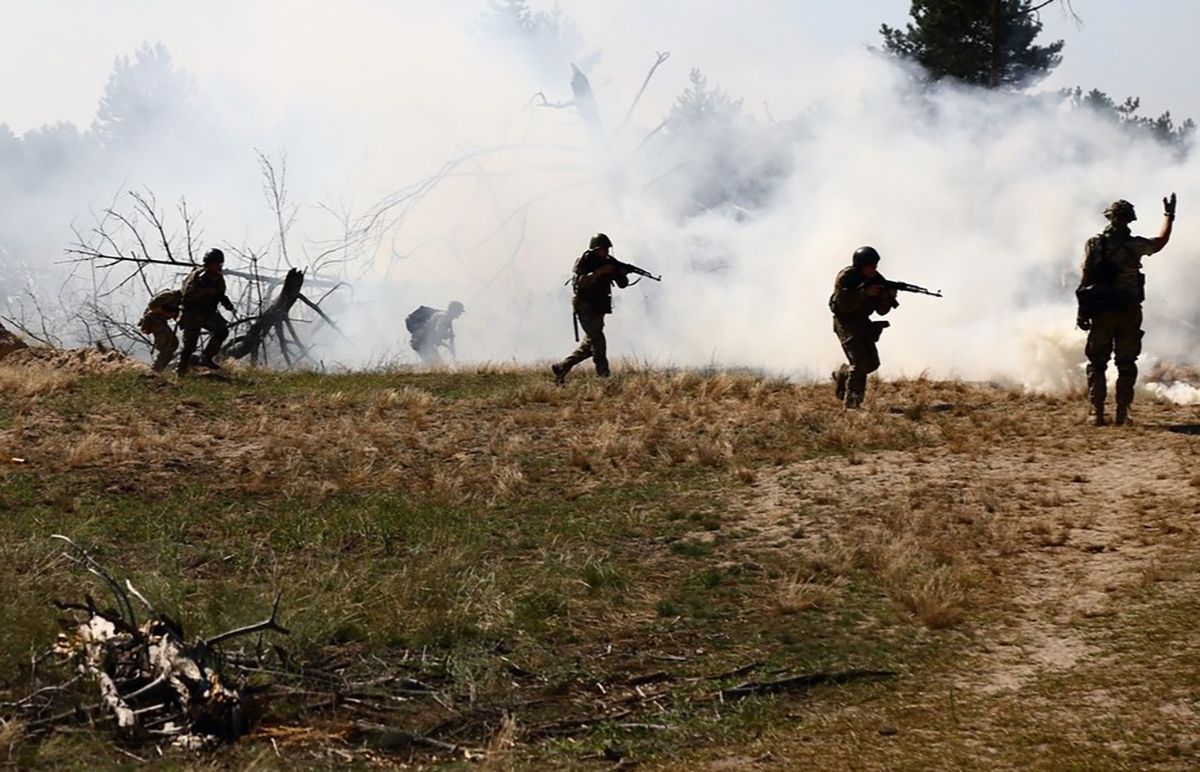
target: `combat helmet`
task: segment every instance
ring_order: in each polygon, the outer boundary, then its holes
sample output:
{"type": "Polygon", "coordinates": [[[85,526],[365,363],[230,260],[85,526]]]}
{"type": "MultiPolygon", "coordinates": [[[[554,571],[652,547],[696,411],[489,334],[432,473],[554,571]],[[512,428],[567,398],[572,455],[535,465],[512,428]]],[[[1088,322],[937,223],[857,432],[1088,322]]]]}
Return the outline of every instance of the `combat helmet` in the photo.
{"type": "Polygon", "coordinates": [[[589,246],[589,250],[594,250],[600,248],[612,248],[613,244],[608,236],[603,233],[597,233],[590,239],[589,246]]]}
{"type": "Polygon", "coordinates": [[[1104,214],[1110,221],[1115,221],[1132,222],[1137,220],[1134,205],[1125,199],[1120,199],[1115,201],[1105,209],[1104,214]]]}
{"type": "Polygon", "coordinates": [[[222,250],[216,248],[212,248],[207,251],[203,257],[202,261],[204,264],[215,263],[224,263],[225,257],[222,250]]]}
{"type": "Polygon", "coordinates": [[[458,301],[451,301],[447,307],[447,312],[452,316],[457,316],[461,315],[466,311],[462,303],[458,301]]]}
{"type": "Polygon", "coordinates": [[[874,265],[879,263],[881,259],[879,254],[876,249],[870,246],[863,246],[854,251],[852,258],[852,264],[854,268],[861,268],[867,265],[874,265]]]}

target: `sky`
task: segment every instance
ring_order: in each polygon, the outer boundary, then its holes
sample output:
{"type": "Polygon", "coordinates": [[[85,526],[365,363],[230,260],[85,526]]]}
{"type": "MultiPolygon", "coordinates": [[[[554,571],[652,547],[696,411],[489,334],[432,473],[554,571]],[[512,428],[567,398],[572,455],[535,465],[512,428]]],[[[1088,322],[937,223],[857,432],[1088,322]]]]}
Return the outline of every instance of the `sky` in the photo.
{"type": "MultiPolygon", "coordinates": [[[[387,72],[393,37],[386,24],[372,24],[376,0],[344,0],[336,4],[311,0],[104,0],[0,0],[0,120],[17,133],[61,119],[87,125],[114,58],[148,41],[164,43],[181,66],[203,78],[238,82],[279,107],[311,89],[336,94],[340,84],[311,77],[322,61],[344,57],[347,42],[355,46],[361,77],[383,91],[393,89],[407,74],[387,72]]],[[[1200,46],[1195,45],[1194,30],[1200,27],[1200,4],[1190,0],[1072,0],[1082,25],[1054,5],[1042,12],[1046,40],[1065,39],[1065,61],[1042,87],[1095,86],[1115,97],[1141,96],[1144,112],[1155,115],[1168,108],[1177,117],[1200,117],[1200,94],[1186,76],[1200,71],[1200,46]]],[[[673,0],[562,0],[559,5],[595,38],[610,46],[624,40],[671,52],[686,62],[729,63],[728,50],[743,50],[748,38],[764,50],[805,44],[835,51],[878,43],[880,23],[899,25],[906,21],[909,4],[903,0],[859,0],[834,4],[823,0],[798,0],[788,4],[782,20],[753,13],[766,3],[688,2],[688,24],[645,25],[656,30],[656,41],[642,40],[638,30],[609,22],[641,14],[658,19],[674,15],[682,4],[673,0]]],[[[464,24],[481,5],[473,0],[396,0],[386,6],[403,9],[413,25],[464,24]]],[[[750,71],[766,64],[741,54],[731,60],[750,71]]]]}

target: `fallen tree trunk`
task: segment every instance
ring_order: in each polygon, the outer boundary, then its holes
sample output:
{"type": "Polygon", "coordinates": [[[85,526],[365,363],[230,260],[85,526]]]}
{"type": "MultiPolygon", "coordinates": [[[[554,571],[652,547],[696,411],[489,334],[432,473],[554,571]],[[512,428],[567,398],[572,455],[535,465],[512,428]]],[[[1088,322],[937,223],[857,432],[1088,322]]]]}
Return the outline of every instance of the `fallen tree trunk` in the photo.
{"type": "Polygon", "coordinates": [[[258,316],[253,318],[245,332],[235,337],[224,347],[223,355],[237,360],[250,355],[252,363],[257,364],[261,354],[265,359],[269,336],[274,335],[287,366],[292,366],[292,353],[289,349],[289,334],[300,358],[308,357],[307,349],[299,339],[289,317],[292,308],[302,297],[302,289],[305,277],[303,271],[294,268],[289,270],[275,298],[258,316]]]}

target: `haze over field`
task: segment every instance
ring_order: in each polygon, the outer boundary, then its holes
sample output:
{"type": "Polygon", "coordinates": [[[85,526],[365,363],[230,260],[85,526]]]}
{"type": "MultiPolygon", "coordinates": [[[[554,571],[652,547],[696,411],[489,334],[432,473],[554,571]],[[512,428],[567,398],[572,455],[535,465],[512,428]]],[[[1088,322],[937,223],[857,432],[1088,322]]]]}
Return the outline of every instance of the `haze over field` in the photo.
{"type": "MultiPolygon", "coordinates": [[[[1100,212],[1114,197],[1139,205],[1138,233],[1158,232],[1161,196],[1174,189],[1182,199],[1180,226],[1169,249],[1148,261],[1147,360],[1196,361],[1194,314],[1187,282],[1200,242],[1187,213],[1200,196],[1196,161],[1059,101],[945,86],[926,92],[904,68],[868,50],[878,36],[844,40],[806,22],[782,1],[731,18],[724,3],[697,3],[684,20],[663,5],[565,3],[561,15],[519,34],[484,22],[484,2],[312,4],[281,16],[271,3],[194,8],[128,3],[117,14],[156,30],[176,60],[142,123],[100,120],[90,135],[43,130],[39,150],[6,167],[0,210],[1,291],[18,303],[25,285],[70,304],[91,291],[92,274],[79,274],[62,293],[62,250],[118,190],[151,188],[166,209],[182,194],[203,215],[205,242],[276,250],[253,151],[287,154],[291,199],[301,205],[289,245],[292,262],[304,266],[345,231],[333,212],[372,217],[348,276],[355,286],[333,309],[354,342],[322,338],[320,358],[328,365],[412,359],[401,319],[414,306],[460,299],[469,311],[457,324],[461,358],[528,362],[559,357],[572,347],[566,275],[591,232],[604,230],[616,241],[615,254],[666,276],[619,294],[611,325],[612,353],[656,364],[748,366],[819,378],[841,358],[825,306],[833,276],[860,243],[880,248],[885,275],[945,291],[945,300],[905,296],[883,343],[884,372],[1007,380],[1040,389],[1060,389],[1080,379],[1083,334],[1073,329],[1072,291],[1084,240],[1104,224],[1100,212]],[[598,110],[539,105],[572,102],[571,63],[586,71],[598,110]],[[694,67],[708,80],[685,110],[671,111],[694,67]],[[670,52],[633,112],[628,111],[658,50],[670,52]]],[[[134,318],[145,296],[130,288],[120,301],[134,318]]],[[[907,4],[895,3],[875,20],[899,23],[907,4]]]]}

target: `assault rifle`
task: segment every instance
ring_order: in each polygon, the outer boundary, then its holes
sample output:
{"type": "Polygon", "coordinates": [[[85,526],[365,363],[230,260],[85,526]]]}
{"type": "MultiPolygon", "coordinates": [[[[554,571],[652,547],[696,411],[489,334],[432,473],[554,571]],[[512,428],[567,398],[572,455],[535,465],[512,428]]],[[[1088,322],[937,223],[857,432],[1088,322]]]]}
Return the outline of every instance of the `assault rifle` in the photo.
{"type": "Polygon", "coordinates": [[[609,261],[627,274],[633,274],[656,281],[661,282],[662,276],[656,276],[646,270],[634,265],[620,261],[615,258],[610,256],[609,261]]]}
{"type": "Polygon", "coordinates": [[[926,288],[904,282],[888,280],[884,279],[881,284],[886,288],[900,292],[906,292],[918,294],[922,294],[940,298],[943,297],[941,291],[932,291],[926,288]]]}

